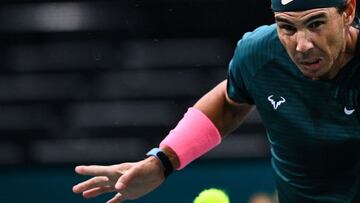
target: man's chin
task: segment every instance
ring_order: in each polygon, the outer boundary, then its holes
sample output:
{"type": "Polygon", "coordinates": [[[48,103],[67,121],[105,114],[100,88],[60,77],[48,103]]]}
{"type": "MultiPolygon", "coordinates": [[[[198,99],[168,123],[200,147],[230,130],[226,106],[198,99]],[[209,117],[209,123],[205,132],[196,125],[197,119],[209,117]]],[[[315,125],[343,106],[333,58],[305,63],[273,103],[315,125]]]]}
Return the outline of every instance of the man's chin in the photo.
{"type": "Polygon", "coordinates": [[[320,71],[318,71],[302,70],[302,73],[304,76],[313,80],[318,80],[322,78],[322,75],[318,72],[320,71]]]}

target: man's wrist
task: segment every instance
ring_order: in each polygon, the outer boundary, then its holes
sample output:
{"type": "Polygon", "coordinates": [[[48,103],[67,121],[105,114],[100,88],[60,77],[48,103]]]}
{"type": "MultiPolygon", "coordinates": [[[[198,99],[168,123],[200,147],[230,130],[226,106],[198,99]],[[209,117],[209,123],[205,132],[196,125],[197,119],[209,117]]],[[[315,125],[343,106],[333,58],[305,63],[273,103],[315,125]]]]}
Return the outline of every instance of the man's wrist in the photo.
{"type": "Polygon", "coordinates": [[[165,178],[167,177],[173,172],[174,168],[174,167],[171,162],[167,155],[167,154],[164,153],[163,150],[162,150],[158,148],[154,148],[150,150],[146,155],[150,157],[154,157],[159,160],[161,164],[163,169],[164,169],[164,174],[165,178]]]}

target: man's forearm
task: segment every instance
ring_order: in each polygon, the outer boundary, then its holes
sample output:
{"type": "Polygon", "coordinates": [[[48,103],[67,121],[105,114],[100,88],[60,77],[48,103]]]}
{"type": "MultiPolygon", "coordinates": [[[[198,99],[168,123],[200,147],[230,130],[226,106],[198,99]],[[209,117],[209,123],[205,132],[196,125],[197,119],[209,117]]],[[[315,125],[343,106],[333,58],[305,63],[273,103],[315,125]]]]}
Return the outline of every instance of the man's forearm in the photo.
{"type": "Polygon", "coordinates": [[[168,157],[174,167],[178,169],[183,167],[192,160],[219,144],[221,140],[220,136],[224,136],[234,130],[244,120],[246,116],[253,108],[252,106],[243,104],[243,105],[237,104],[227,97],[226,88],[226,81],[224,81],[218,85],[201,98],[194,106],[195,110],[189,110],[188,112],[180,122],[173,132],[170,132],[171,140],[168,136],[160,145],[162,150],[168,157]],[[183,155],[179,159],[179,151],[183,155]],[[184,149],[184,147],[188,147],[192,149],[184,149]],[[183,157],[185,153],[187,158],[183,157]],[[189,155],[189,151],[193,151],[189,155]],[[194,143],[198,143],[195,146],[194,143]]]}

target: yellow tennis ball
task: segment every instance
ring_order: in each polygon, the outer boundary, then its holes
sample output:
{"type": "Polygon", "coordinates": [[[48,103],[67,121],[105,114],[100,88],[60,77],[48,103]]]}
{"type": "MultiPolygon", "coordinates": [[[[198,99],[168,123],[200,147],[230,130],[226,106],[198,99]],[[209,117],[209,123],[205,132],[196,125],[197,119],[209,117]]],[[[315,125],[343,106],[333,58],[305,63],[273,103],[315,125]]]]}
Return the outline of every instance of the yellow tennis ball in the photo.
{"type": "Polygon", "coordinates": [[[223,191],[219,189],[213,188],[209,188],[211,189],[206,189],[199,193],[199,195],[195,198],[193,203],[230,203],[230,201],[228,195],[223,191]]]}

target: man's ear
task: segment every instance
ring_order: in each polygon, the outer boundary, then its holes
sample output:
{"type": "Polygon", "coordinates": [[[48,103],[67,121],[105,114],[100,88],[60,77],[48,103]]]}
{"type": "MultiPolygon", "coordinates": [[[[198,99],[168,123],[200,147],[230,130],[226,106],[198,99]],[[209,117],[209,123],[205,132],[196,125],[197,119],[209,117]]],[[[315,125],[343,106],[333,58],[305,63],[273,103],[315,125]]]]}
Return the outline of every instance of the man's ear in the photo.
{"type": "Polygon", "coordinates": [[[352,25],[353,22],[355,18],[356,10],[356,0],[347,0],[346,7],[344,12],[345,22],[346,25],[352,25]]]}

